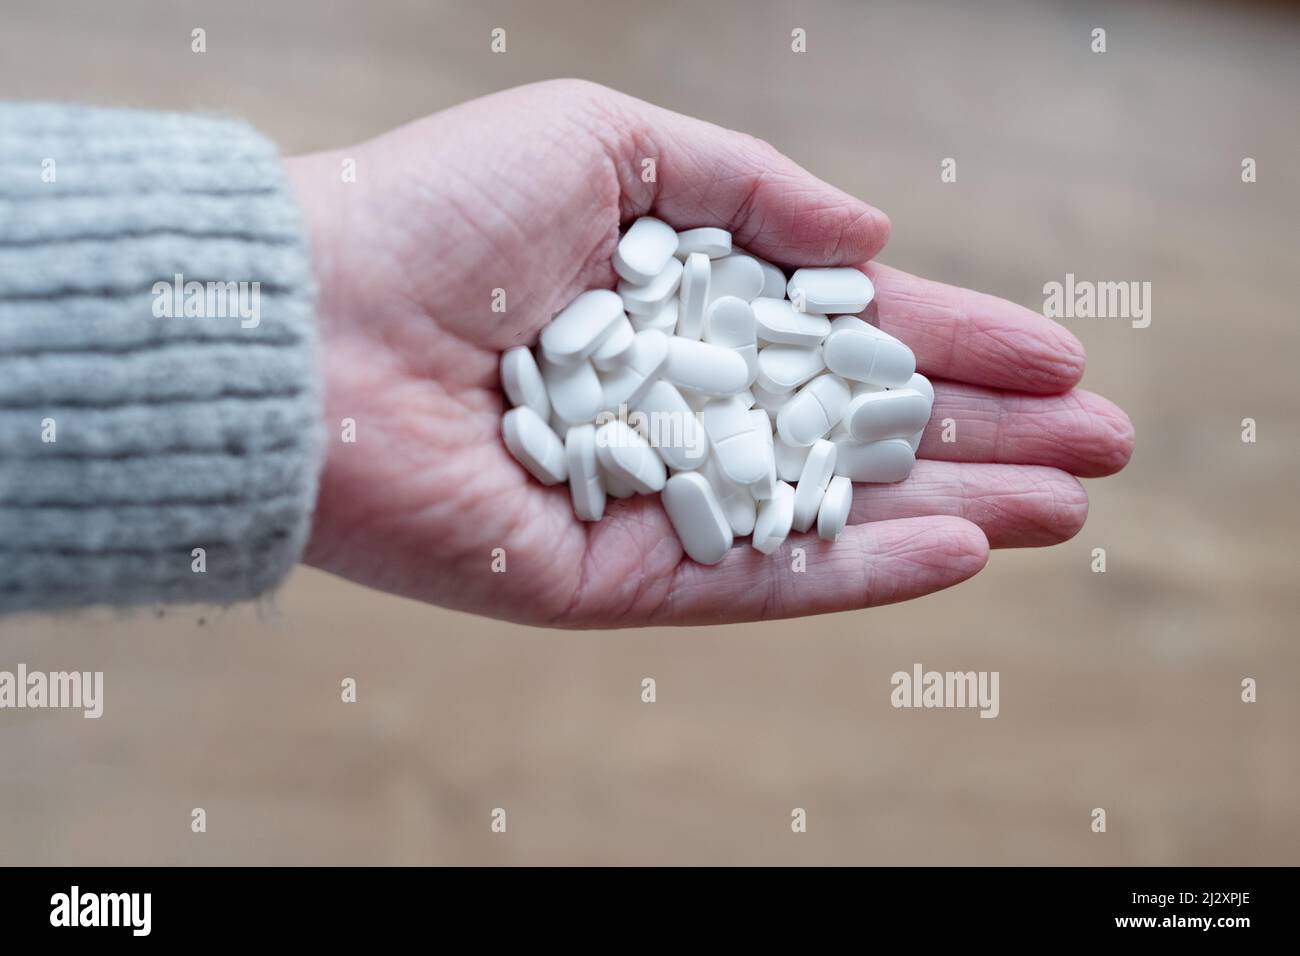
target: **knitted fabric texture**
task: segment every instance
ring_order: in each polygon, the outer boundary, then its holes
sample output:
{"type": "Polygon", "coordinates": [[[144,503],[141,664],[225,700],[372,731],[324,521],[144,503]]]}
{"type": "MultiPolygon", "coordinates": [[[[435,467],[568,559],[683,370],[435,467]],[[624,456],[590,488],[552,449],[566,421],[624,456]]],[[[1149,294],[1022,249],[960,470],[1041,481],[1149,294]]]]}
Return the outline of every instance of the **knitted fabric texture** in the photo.
{"type": "Polygon", "coordinates": [[[310,256],[283,166],[273,146],[239,121],[70,106],[0,104],[0,611],[169,602],[227,603],[257,596],[278,584],[298,559],[308,534],[322,447],[310,256]]]}

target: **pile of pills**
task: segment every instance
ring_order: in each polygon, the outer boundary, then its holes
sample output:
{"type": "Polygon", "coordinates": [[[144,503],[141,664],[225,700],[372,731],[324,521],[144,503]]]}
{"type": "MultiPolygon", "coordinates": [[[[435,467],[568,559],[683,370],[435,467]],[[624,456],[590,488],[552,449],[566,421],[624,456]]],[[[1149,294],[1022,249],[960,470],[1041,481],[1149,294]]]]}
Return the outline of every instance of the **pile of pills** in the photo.
{"type": "Polygon", "coordinates": [[[545,485],[569,482],[575,514],[584,522],[602,518],[607,498],[658,493],[687,555],[704,565],[721,561],[738,536],[751,535],[754,549],[772,554],[793,530],[835,539],[849,518],[853,482],[898,482],[909,476],[933,400],[931,383],[915,371],[915,358],[907,346],[858,317],[875,295],[870,279],[855,268],[801,268],[789,276],[756,256],[733,251],[729,232],[707,227],[678,232],[657,218],[641,217],[623,234],[613,257],[618,289],[583,292],[542,331],[537,349],[511,348],[501,357],[501,379],[511,407],[501,421],[505,444],[516,460],[545,485]]]}

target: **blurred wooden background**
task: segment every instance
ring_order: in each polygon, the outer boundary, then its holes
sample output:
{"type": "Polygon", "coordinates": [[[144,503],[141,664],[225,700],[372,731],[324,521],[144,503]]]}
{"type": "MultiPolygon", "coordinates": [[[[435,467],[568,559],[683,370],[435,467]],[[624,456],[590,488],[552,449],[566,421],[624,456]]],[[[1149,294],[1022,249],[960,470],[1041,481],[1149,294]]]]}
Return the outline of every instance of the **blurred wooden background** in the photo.
{"type": "Polygon", "coordinates": [[[0,668],[105,670],[105,717],[95,722],[67,712],[0,711],[0,861],[10,863],[989,863],[1198,864],[1300,862],[1297,548],[1300,321],[1293,289],[1300,213],[1299,21],[1284,8],[1243,4],[888,3],[667,0],[653,4],[308,0],[45,2],[0,10],[0,96],[243,113],[291,152],[344,144],[477,95],[536,79],[576,74],[768,139],[817,173],[888,211],[895,228],[884,262],[1040,307],[1044,282],[1076,277],[1153,283],[1153,324],[1141,331],[1120,320],[1067,320],[1091,354],[1085,386],[1113,397],[1134,417],[1139,448],[1121,477],[1088,483],[1093,513],[1079,538],[1051,550],[996,554],[986,572],[962,587],[906,606],[762,626],[574,634],[525,629],[420,606],[302,570],[270,607],[0,620],[0,668]],[[889,675],[918,661],[931,668],[1000,670],[1001,716],[892,710],[889,675]],[[508,54],[489,53],[489,30],[507,28],[508,54]],[[1259,703],[1239,702],[1242,677],[1259,680],[1259,703]],[[358,679],[359,703],[339,702],[342,677],[358,679]],[[508,834],[489,833],[489,812],[508,809],[508,834]],[[808,833],[790,834],[793,806],[808,809],[808,833]],[[939,162],[957,158],[958,183],[940,184],[939,162]],[[1107,548],[1109,573],[1090,573],[1092,548],[1107,548]],[[190,808],[206,808],[208,833],[190,833],[190,808]],[[658,703],[640,703],[642,677],[657,678],[658,703]],[[808,53],[788,52],[793,27],[807,29],[808,53]],[[1239,441],[1245,416],[1259,420],[1258,444],[1239,441]],[[1089,811],[1108,811],[1108,833],[1091,834],[1089,811]],[[1259,182],[1240,182],[1244,156],[1258,160],[1259,182]],[[207,30],[207,54],[190,53],[192,28],[207,30]],[[1090,31],[1106,28],[1108,53],[1090,52],[1090,31]]]}

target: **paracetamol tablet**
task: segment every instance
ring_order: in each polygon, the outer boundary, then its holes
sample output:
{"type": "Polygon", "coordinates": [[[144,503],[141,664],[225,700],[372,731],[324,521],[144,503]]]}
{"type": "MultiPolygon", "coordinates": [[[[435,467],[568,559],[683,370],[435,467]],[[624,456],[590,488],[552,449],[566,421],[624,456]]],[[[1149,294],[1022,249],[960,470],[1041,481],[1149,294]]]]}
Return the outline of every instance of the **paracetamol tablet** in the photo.
{"type": "Polygon", "coordinates": [[[678,232],[678,244],[675,256],[684,261],[690,254],[698,252],[705,254],[711,259],[717,259],[729,255],[732,249],[732,238],[729,231],[714,227],[701,227],[678,232]]]}
{"type": "Polygon", "coordinates": [[[727,348],[675,335],[668,343],[668,355],[660,373],[663,378],[677,385],[715,396],[729,396],[738,394],[746,389],[749,383],[749,369],[743,357],[727,348]]]}
{"type": "Polygon", "coordinates": [[[823,374],[810,382],[782,407],[777,417],[777,428],[782,437],[789,443],[797,445],[809,445],[825,435],[841,420],[845,408],[851,397],[850,389],[843,380],[832,374],[823,374]]]}
{"type": "Polygon", "coordinates": [[[802,532],[808,531],[816,518],[824,493],[835,473],[838,446],[824,439],[815,443],[810,450],[800,474],[795,490],[793,529],[802,532]]]}
{"type": "Polygon", "coordinates": [[[817,534],[825,540],[833,540],[841,533],[847,522],[852,500],[852,486],[850,480],[841,476],[834,476],[828,484],[818,509],[817,524],[817,534]]]}
{"type": "Polygon", "coordinates": [[[930,415],[930,403],[921,393],[909,388],[902,388],[862,393],[852,398],[844,409],[843,422],[848,433],[855,441],[868,442],[897,437],[908,438],[923,428],[930,415]]]}
{"type": "Polygon", "coordinates": [[[596,451],[595,428],[591,423],[569,428],[564,444],[569,483],[575,513],[582,521],[597,521],[602,517],[605,509],[606,495],[601,480],[596,451]]]}
{"type": "Polygon", "coordinates": [[[751,304],[755,314],[759,339],[767,343],[812,347],[819,346],[830,331],[830,323],[826,316],[797,311],[789,301],[775,299],[756,298],[751,304]]]}
{"type": "Polygon", "coordinates": [[[670,258],[664,269],[647,283],[639,284],[623,280],[618,284],[617,291],[627,312],[634,315],[651,316],[658,314],[670,300],[675,300],[679,288],[683,270],[681,262],[675,258],[670,258]]]}
{"type": "Polygon", "coordinates": [[[523,405],[506,412],[502,420],[502,434],[508,451],[531,474],[544,485],[553,485],[563,482],[567,476],[566,458],[563,443],[547,424],[530,406],[523,405]]]}
{"type": "Polygon", "coordinates": [[[758,356],[758,375],[756,381],[759,386],[770,393],[779,394],[788,393],[812,379],[825,368],[820,346],[811,347],[779,345],[768,345],[758,356]]]}
{"type": "Polygon", "coordinates": [[[795,271],[787,284],[787,294],[793,302],[803,301],[805,311],[825,314],[830,313],[855,313],[863,311],[875,295],[873,286],[869,278],[858,269],[850,267],[804,268],[795,271]]]}
{"type": "Polygon", "coordinates": [[[720,562],[733,545],[733,534],[708,481],[697,472],[682,472],[672,476],[665,485],[662,496],[664,507],[686,554],[699,563],[708,565],[720,562]]]}
{"type": "Polygon", "coordinates": [[[854,481],[874,483],[893,483],[907,479],[915,462],[915,455],[908,439],[888,439],[876,442],[861,443],[848,439],[835,442],[837,450],[835,472],[854,481]]]}
{"type": "Polygon", "coordinates": [[[600,426],[595,435],[596,453],[601,465],[606,472],[629,485],[641,494],[649,494],[660,491],[664,486],[667,475],[663,461],[642,436],[622,421],[616,419],[600,426]]]}
{"type": "Polygon", "coordinates": [[[795,489],[785,481],[778,481],[772,497],[759,504],[753,533],[752,546],[762,554],[770,554],[777,550],[787,538],[792,528],[795,489]]]}
{"type": "Polygon", "coordinates": [[[704,253],[693,253],[686,258],[681,280],[679,297],[677,335],[689,339],[700,339],[702,335],[706,306],[709,298],[711,270],[710,261],[704,253]]]}
{"type": "Polygon", "coordinates": [[[549,419],[551,411],[550,403],[540,370],[531,351],[525,347],[516,347],[501,353],[500,372],[503,388],[512,406],[526,405],[532,408],[544,422],[549,419]]]}
{"type": "Polygon", "coordinates": [[[620,240],[613,257],[613,266],[618,275],[629,282],[648,283],[665,268],[677,249],[678,239],[676,231],[660,220],[648,216],[637,219],[620,240]]]}
{"type": "Polygon", "coordinates": [[[735,254],[716,260],[712,263],[709,298],[714,300],[726,296],[739,298],[747,303],[757,298],[764,287],[764,272],[762,266],[752,257],[742,254],[735,254]]]}

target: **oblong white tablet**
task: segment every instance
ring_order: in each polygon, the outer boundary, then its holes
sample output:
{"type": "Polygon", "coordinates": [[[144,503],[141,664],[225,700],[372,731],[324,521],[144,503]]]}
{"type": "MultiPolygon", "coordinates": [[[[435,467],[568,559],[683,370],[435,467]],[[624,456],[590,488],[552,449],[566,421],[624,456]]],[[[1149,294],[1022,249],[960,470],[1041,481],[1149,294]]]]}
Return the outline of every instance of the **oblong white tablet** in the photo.
{"type": "Polygon", "coordinates": [[[787,281],[785,276],[781,269],[760,257],[750,254],[753,259],[758,262],[764,273],[764,283],[758,297],[781,299],[785,297],[787,281]]]}
{"type": "Polygon", "coordinates": [[[714,300],[707,309],[704,338],[706,342],[727,348],[738,354],[744,359],[749,370],[749,382],[753,383],[759,372],[756,330],[756,322],[753,311],[748,302],[735,296],[724,296],[714,300]]]}
{"type": "MultiPolygon", "coordinates": [[[[924,396],[932,410],[935,392],[932,383],[923,375],[918,372],[913,375],[905,387],[910,388],[924,396]]],[[[923,436],[925,425],[911,436],[909,441],[914,453],[918,450],[920,441],[923,436]]],[[[927,423],[929,418],[929,411],[926,416],[927,423]]]]}
{"type": "Polygon", "coordinates": [[[738,395],[748,387],[748,367],[743,357],[727,348],[679,336],[669,339],[667,359],[660,372],[663,378],[677,385],[712,395],[723,396],[738,395]]]}
{"type": "Polygon", "coordinates": [[[825,440],[819,440],[811,448],[801,471],[795,490],[793,528],[800,532],[808,531],[815,519],[825,491],[835,473],[837,457],[837,445],[825,440]]]}
{"type": "Polygon", "coordinates": [[[781,407],[793,396],[789,393],[775,393],[763,388],[757,380],[749,389],[755,400],[756,405],[766,411],[774,422],[781,407]]]}
{"type": "Polygon", "coordinates": [[[508,451],[525,469],[544,485],[553,485],[563,482],[568,475],[564,445],[548,425],[530,406],[523,405],[506,412],[502,419],[502,435],[508,451]]]}
{"type": "Polygon", "coordinates": [[[628,318],[624,316],[616,320],[612,330],[591,356],[591,361],[596,370],[609,371],[622,364],[634,340],[635,332],[628,318]]]}
{"type": "Polygon", "coordinates": [[[603,392],[601,410],[616,411],[621,404],[633,402],[646,389],[651,385],[667,359],[668,351],[668,337],[655,329],[637,332],[622,365],[604,375],[602,380],[603,392]]]}
{"type": "Polygon", "coordinates": [[[847,477],[836,476],[828,483],[818,510],[817,523],[817,533],[823,540],[834,540],[842,531],[847,523],[852,501],[852,483],[847,477]]]}
{"type": "Polygon", "coordinates": [[[795,489],[785,481],[779,481],[771,498],[760,503],[753,532],[752,545],[755,549],[764,554],[770,554],[777,550],[787,538],[792,529],[795,489]]]}
{"type": "Polygon", "coordinates": [[[660,491],[664,486],[667,476],[663,461],[642,436],[623,422],[616,419],[600,426],[595,433],[596,453],[600,463],[607,473],[621,480],[641,494],[650,494],[660,491]]]}
{"type": "Polygon", "coordinates": [[[662,497],[663,505],[686,554],[699,563],[708,565],[720,562],[734,543],[733,533],[707,480],[697,472],[682,472],[671,476],[664,487],[662,497]]]}
{"type": "Polygon", "coordinates": [[[809,347],[780,345],[769,345],[759,352],[757,385],[771,393],[778,394],[789,393],[821,372],[825,367],[820,346],[809,347]]]}
{"type": "Polygon", "coordinates": [[[710,261],[704,253],[694,253],[686,258],[680,285],[677,335],[689,339],[698,340],[702,337],[706,305],[709,299],[711,275],[710,261]]]}
{"type": "Polygon", "coordinates": [[[602,517],[605,509],[606,495],[601,481],[596,452],[595,428],[591,423],[570,428],[566,434],[564,446],[571,496],[575,513],[581,521],[597,521],[602,517]]]}
{"type": "Polygon", "coordinates": [[[790,444],[778,435],[774,439],[774,458],[778,476],[782,480],[789,482],[796,482],[799,478],[804,465],[812,446],[799,446],[790,444]]]}
{"type": "Polygon", "coordinates": [[[709,297],[712,301],[725,296],[737,297],[748,303],[759,297],[764,287],[764,274],[762,266],[753,257],[743,254],[734,254],[712,262],[710,291],[709,297]]]}
{"type": "Polygon", "coordinates": [[[500,359],[500,372],[503,388],[511,405],[516,407],[526,405],[532,408],[545,423],[550,417],[551,407],[539,367],[530,349],[523,346],[505,350],[500,359]]]}
{"type": "Polygon", "coordinates": [[[748,413],[754,429],[764,437],[767,447],[766,460],[767,470],[762,478],[748,486],[750,492],[757,503],[771,498],[775,491],[778,478],[776,470],[774,450],[774,438],[772,430],[772,421],[766,412],[758,408],[751,408],[748,413]]]}
{"type": "Polygon", "coordinates": [[[618,499],[632,498],[637,492],[631,484],[611,474],[601,466],[600,471],[602,483],[608,496],[618,499]]]}
{"type": "Polygon", "coordinates": [[[681,280],[683,269],[681,262],[675,258],[670,258],[664,269],[647,283],[640,284],[622,280],[617,287],[617,292],[622,300],[626,311],[631,314],[651,316],[660,312],[667,302],[675,298],[681,280]]]}
{"type": "Polygon", "coordinates": [[[806,385],[782,407],[777,417],[777,428],[782,437],[789,443],[797,445],[810,445],[828,433],[841,419],[851,396],[850,388],[843,380],[832,374],[823,374],[806,385]]]}
{"type": "Polygon", "coordinates": [[[827,367],[838,375],[856,381],[892,387],[905,385],[915,372],[915,357],[908,347],[883,331],[863,323],[869,331],[854,328],[842,327],[829,333],[823,345],[823,356],[827,367]]]}
{"type": "Polygon", "coordinates": [[[620,240],[612,258],[614,269],[620,277],[634,283],[648,283],[663,270],[676,251],[678,242],[677,232],[669,225],[653,217],[645,216],[635,221],[620,240]]]}
{"type": "Polygon", "coordinates": [[[677,388],[667,381],[661,380],[654,383],[637,401],[636,410],[642,413],[643,422],[637,426],[668,467],[683,470],[690,470],[699,467],[707,456],[708,444],[707,436],[697,415],[677,388]]]}
{"type": "Polygon", "coordinates": [[[613,329],[617,320],[624,315],[622,300],[616,293],[608,290],[590,290],[581,294],[555,317],[541,332],[540,341],[543,357],[554,364],[570,364],[578,362],[590,355],[613,329]]]}
{"type": "Polygon", "coordinates": [[[892,483],[901,481],[907,478],[915,462],[915,455],[908,439],[888,439],[876,442],[860,443],[849,439],[835,442],[837,451],[835,472],[853,481],[876,483],[892,483]]]}
{"type": "Polygon", "coordinates": [[[921,393],[909,388],[860,393],[846,404],[842,420],[850,436],[858,442],[871,442],[895,437],[908,438],[924,428],[930,414],[930,403],[921,393]]]}
{"type": "Polygon", "coordinates": [[[795,271],[786,286],[786,293],[792,301],[803,301],[805,311],[819,313],[855,313],[863,311],[874,296],[874,288],[869,278],[858,269],[850,267],[835,267],[831,268],[803,268],[795,271]]]}
{"type": "Polygon", "coordinates": [[[766,437],[756,429],[748,410],[740,399],[732,397],[709,402],[700,413],[712,450],[711,460],[715,460],[725,477],[737,485],[748,486],[763,479],[768,470],[769,451],[766,437]]]}
{"type": "Polygon", "coordinates": [[[719,468],[715,457],[710,456],[698,471],[709,483],[728,523],[733,535],[742,536],[752,533],[756,518],[757,509],[756,502],[746,487],[737,485],[726,478],[719,468]]]}
{"type": "Polygon", "coordinates": [[[541,371],[555,415],[567,425],[589,422],[603,407],[604,391],[601,381],[590,361],[584,359],[574,364],[561,365],[552,363],[544,357],[541,366],[541,371]]]}
{"type": "Polygon", "coordinates": [[[751,304],[755,314],[759,339],[769,343],[813,347],[818,346],[830,331],[830,321],[823,315],[796,311],[790,302],[778,299],[756,298],[751,304]]]}
{"type": "Polygon", "coordinates": [[[666,336],[674,335],[677,324],[679,301],[676,295],[672,295],[664,304],[660,310],[651,315],[640,315],[633,313],[629,313],[629,318],[636,332],[652,329],[662,332],[666,336]]]}
{"type": "Polygon", "coordinates": [[[690,254],[698,252],[705,254],[711,259],[717,259],[730,254],[732,249],[732,235],[726,230],[714,227],[702,227],[678,232],[678,244],[675,256],[684,261],[690,254]]]}

